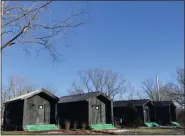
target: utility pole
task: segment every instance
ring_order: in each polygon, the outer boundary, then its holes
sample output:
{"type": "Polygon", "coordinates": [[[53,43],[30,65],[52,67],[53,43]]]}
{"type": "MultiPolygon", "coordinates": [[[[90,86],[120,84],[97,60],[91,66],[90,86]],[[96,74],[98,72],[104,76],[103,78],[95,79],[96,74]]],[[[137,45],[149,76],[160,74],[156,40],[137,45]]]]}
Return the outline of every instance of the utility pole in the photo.
{"type": "Polygon", "coordinates": [[[159,82],[158,75],[157,73],[156,78],[157,89],[158,101],[160,101],[160,97],[159,86],[159,82]]]}

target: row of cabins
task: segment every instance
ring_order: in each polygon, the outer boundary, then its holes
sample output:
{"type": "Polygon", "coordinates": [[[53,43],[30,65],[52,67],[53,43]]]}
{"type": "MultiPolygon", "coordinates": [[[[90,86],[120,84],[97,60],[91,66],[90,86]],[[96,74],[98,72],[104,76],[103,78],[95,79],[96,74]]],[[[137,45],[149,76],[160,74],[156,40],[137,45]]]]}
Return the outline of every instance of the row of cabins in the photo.
{"type": "Polygon", "coordinates": [[[54,124],[58,125],[62,128],[64,128],[65,122],[67,120],[71,121],[72,126],[74,122],[77,122],[79,127],[80,127],[82,123],[86,123],[88,126],[92,124],[114,124],[115,120],[120,119],[127,119],[128,114],[127,111],[127,105],[131,103],[137,110],[137,114],[144,124],[145,122],[154,121],[162,123],[162,125],[168,125],[172,121],[176,121],[176,109],[175,105],[171,102],[167,101],[163,102],[152,102],[149,100],[143,100],[121,101],[114,101],[101,92],[96,92],[74,95],[66,96],[59,98],[51,93],[44,89],[41,89],[15,98],[8,101],[3,105],[5,106],[4,113],[3,124],[3,128],[6,129],[14,127],[22,129],[27,125],[34,124],[54,124]]]}
{"type": "Polygon", "coordinates": [[[114,117],[118,120],[120,119],[124,121],[122,121],[122,125],[128,125],[130,120],[132,119],[132,116],[129,115],[133,114],[133,112],[130,108],[134,107],[136,111],[136,116],[142,121],[141,124],[143,124],[149,122],[156,122],[160,124],[161,125],[170,125],[172,121],[173,122],[176,122],[176,107],[172,101],[151,101],[147,99],[143,99],[141,100],[133,100],[115,101],[114,104],[114,117]]]}

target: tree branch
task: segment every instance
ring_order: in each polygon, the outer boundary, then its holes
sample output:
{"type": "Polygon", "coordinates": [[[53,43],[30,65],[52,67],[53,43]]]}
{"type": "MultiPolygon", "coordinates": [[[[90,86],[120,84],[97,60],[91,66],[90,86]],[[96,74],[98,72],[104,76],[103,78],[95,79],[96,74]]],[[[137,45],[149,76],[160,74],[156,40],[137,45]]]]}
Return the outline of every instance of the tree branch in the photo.
{"type": "Polygon", "coordinates": [[[2,46],[1,47],[1,51],[5,48],[9,47],[14,44],[16,43],[12,42],[15,40],[28,30],[30,23],[28,23],[28,25],[23,27],[21,31],[14,37],[2,46]]]}

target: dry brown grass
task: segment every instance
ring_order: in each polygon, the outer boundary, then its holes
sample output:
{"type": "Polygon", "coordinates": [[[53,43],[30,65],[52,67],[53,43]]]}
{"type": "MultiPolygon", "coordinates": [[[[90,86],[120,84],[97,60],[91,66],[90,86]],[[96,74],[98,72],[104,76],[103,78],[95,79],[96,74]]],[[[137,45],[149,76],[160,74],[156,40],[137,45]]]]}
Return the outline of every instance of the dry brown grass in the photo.
{"type": "Polygon", "coordinates": [[[165,135],[184,134],[184,129],[178,129],[176,128],[170,129],[154,128],[156,129],[150,128],[128,128],[129,131],[120,133],[108,132],[105,131],[107,130],[102,131],[84,130],[77,129],[75,130],[67,130],[63,129],[52,131],[42,131],[38,132],[38,131],[33,132],[21,131],[2,131],[2,135],[41,135],[39,134],[46,135],[113,135],[117,134],[128,135],[135,135],[139,134],[148,135],[156,135],[160,134],[165,135]]]}

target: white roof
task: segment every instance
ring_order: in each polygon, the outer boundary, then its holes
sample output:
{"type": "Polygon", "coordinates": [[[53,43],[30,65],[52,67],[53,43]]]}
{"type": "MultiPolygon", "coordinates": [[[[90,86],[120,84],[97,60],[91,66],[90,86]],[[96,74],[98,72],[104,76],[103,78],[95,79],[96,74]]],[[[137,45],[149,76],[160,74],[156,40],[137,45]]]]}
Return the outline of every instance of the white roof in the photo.
{"type": "Polygon", "coordinates": [[[48,91],[44,89],[38,89],[40,90],[33,91],[29,93],[22,95],[19,96],[9,100],[5,102],[5,103],[17,100],[23,100],[31,97],[42,92],[43,92],[49,95],[58,99],[58,97],[57,97],[48,91]]]}

